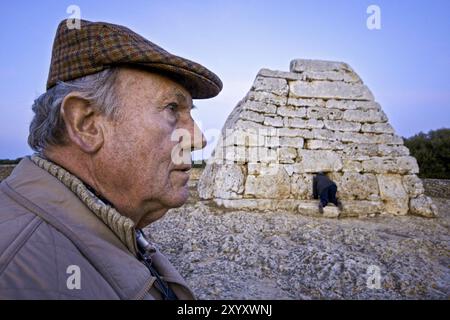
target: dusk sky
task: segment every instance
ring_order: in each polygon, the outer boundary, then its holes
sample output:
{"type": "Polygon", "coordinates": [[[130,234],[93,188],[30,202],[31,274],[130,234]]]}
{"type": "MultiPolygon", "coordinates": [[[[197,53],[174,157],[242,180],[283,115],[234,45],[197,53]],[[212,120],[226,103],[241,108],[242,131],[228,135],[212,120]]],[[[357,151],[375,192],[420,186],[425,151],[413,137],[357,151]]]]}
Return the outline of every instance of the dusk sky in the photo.
{"type": "MultiPolygon", "coordinates": [[[[235,105],[249,90],[259,69],[264,68],[288,71],[290,60],[297,58],[318,59],[343,61],[350,64],[372,91],[399,135],[408,137],[418,132],[450,126],[450,4],[448,0],[414,1],[340,0],[290,1],[286,0],[248,1],[220,0],[212,1],[76,1],[2,1],[0,27],[1,52],[0,58],[0,159],[12,159],[33,153],[27,145],[28,127],[32,117],[31,106],[34,99],[44,92],[49,66],[52,44],[57,25],[61,20],[70,16],[66,11],[69,5],[78,5],[81,10],[81,18],[94,21],[103,21],[125,25],[171,52],[202,64],[218,74],[224,84],[223,92],[214,99],[195,101],[194,118],[199,121],[203,130],[220,129],[235,105]],[[369,30],[366,25],[368,5],[378,5],[381,11],[381,30],[369,30]]],[[[203,154],[207,157],[214,145],[213,140],[203,154]]]]}

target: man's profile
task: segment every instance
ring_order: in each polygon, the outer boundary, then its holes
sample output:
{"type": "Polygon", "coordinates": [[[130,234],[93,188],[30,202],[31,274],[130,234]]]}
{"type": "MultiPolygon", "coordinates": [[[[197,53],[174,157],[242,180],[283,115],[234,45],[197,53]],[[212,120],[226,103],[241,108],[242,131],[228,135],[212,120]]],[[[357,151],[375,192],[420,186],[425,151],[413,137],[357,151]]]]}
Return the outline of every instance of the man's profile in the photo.
{"type": "Polygon", "coordinates": [[[199,64],[171,54],[141,36],[122,26],[106,23],[81,20],[81,29],[68,29],[65,20],[60,23],[55,37],[46,92],[34,101],[33,110],[35,114],[30,126],[29,145],[36,151],[34,155],[23,159],[8,178],[0,184],[0,299],[193,299],[194,295],[178,272],[144,235],[141,229],[161,218],[170,208],[181,207],[188,198],[188,182],[191,165],[191,151],[205,148],[205,138],[191,117],[192,100],[215,97],[222,90],[222,83],[216,75],[199,64]],[[173,141],[173,135],[178,129],[187,132],[189,138],[173,141]],[[174,155],[180,155],[182,161],[174,161],[174,155]]]}

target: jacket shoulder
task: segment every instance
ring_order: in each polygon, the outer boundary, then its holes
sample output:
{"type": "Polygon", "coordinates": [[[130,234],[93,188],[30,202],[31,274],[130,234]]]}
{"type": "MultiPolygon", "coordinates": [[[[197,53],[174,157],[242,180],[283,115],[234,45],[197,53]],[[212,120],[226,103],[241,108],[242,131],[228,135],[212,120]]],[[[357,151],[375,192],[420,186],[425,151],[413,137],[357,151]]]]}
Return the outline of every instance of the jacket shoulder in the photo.
{"type": "Polygon", "coordinates": [[[0,191],[0,299],[86,299],[102,297],[115,298],[115,293],[107,282],[81,253],[71,240],[41,218],[15,202],[0,191]]]}

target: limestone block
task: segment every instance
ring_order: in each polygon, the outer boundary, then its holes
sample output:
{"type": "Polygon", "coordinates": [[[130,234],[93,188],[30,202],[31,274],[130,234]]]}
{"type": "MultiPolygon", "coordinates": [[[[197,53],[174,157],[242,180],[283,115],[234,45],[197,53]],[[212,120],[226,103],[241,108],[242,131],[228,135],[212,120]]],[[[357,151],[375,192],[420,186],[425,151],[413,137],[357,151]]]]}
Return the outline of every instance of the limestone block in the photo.
{"type": "Polygon", "coordinates": [[[325,129],[312,129],[312,138],[315,139],[321,140],[338,141],[342,140],[342,132],[336,132],[331,130],[325,129]]]}
{"type": "Polygon", "coordinates": [[[335,141],[322,140],[318,140],[310,139],[312,140],[307,140],[305,143],[305,147],[306,149],[317,150],[341,150],[345,147],[342,143],[335,141]]]}
{"type": "Polygon", "coordinates": [[[287,97],[275,95],[275,94],[269,92],[255,91],[251,91],[247,94],[246,99],[252,101],[256,101],[265,103],[269,104],[273,104],[278,106],[282,105],[286,105],[287,99],[287,97]]]}
{"type": "Polygon", "coordinates": [[[338,109],[317,108],[309,107],[311,108],[307,108],[307,117],[312,119],[333,120],[341,120],[343,116],[343,111],[338,109]]]}
{"type": "Polygon", "coordinates": [[[303,148],[304,143],[304,139],[299,137],[280,137],[280,146],[282,147],[286,147],[303,148]]]}
{"type": "Polygon", "coordinates": [[[257,122],[259,123],[263,123],[265,118],[263,114],[257,112],[251,111],[242,111],[240,115],[240,119],[257,122]]]}
{"type": "Polygon", "coordinates": [[[378,145],[374,144],[367,144],[349,143],[351,144],[346,144],[343,150],[343,153],[346,157],[356,159],[360,159],[362,160],[367,159],[370,157],[374,157],[378,156],[378,145]]]}
{"type": "Polygon", "coordinates": [[[262,174],[258,176],[248,175],[245,184],[245,195],[253,196],[257,198],[272,199],[285,199],[289,198],[290,194],[290,180],[289,176],[285,170],[281,167],[276,174],[264,175],[262,174]]]}
{"type": "Polygon", "coordinates": [[[410,156],[405,156],[396,158],[397,159],[397,163],[401,173],[411,173],[415,174],[419,173],[419,167],[417,161],[414,157],[410,156]]]}
{"type": "Polygon", "coordinates": [[[343,217],[363,217],[383,212],[384,206],[383,202],[379,201],[354,200],[343,200],[343,210],[340,215],[343,217]]]}
{"type": "Polygon", "coordinates": [[[327,105],[326,104],[325,100],[321,99],[309,98],[302,98],[288,97],[287,104],[292,106],[305,107],[312,107],[323,108],[327,105]]]}
{"type": "Polygon", "coordinates": [[[333,121],[329,120],[325,120],[324,123],[326,129],[334,130],[339,131],[347,131],[352,132],[350,131],[358,132],[361,128],[361,124],[359,123],[341,120],[335,120],[333,121]]]}
{"type": "Polygon", "coordinates": [[[372,123],[381,122],[385,122],[387,121],[387,117],[383,111],[381,110],[346,110],[343,115],[343,120],[349,121],[360,122],[367,122],[372,123]]]}
{"type": "Polygon", "coordinates": [[[306,200],[311,199],[313,198],[313,194],[312,190],[313,186],[313,175],[311,174],[297,174],[293,173],[291,177],[291,193],[295,199],[299,199],[306,200]]]}
{"type": "Polygon", "coordinates": [[[309,81],[316,80],[337,81],[341,81],[351,83],[357,83],[361,84],[362,82],[361,80],[356,74],[339,71],[325,71],[321,72],[313,71],[306,71],[302,73],[302,74],[304,78],[303,80],[309,81]]]}
{"type": "Polygon", "coordinates": [[[234,130],[226,129],[226,135],[223,145],[226,146],[264,146],[265,142],[265,136],[254,130],[248,130],[240,129],[234,130]]]}
{"type": "Polygon", "coordinates": [[[244,173],[242,167],[239,165],[230,163],[220,165],[216,164],[207,165],[199,181],[198,188],[199,195],[201,199],[222,198],[228,199],[235,198],[239,198],[244,190],[244,173]]]}
{"type": "Polygon", "coordinates": [[[342,166],[342,171],[345,172],[362,172],[363,170],[362,163],[359,161],[351,159],[346,158],[342,158],[343,168],[342,166]]]}
{"type": "Polygon", "coordinates": [[[282,128],[281,128],[280,128],[278,132],[280,137],[302,137],[305,139],[312,139],[313,137],[313,133],[311,130],[305,129],[282,128]]]}
{"type": "Polygon", "coordinates": [[[282,116],[285,117],[294,117],[301,118],[306,116],[306,109],[305,107],[285,106],[280,106],[277,110],[277,114],[282,116]]]}
{"type": "Polygon", "coordinates": [[[407,215],[409,208],[409,198],[403,186],[402,179],[401,175],[387,174],[381,174],[377,176],[378,183],[380,190],[380,195],[385,205],[385,208],[388,213],[396,215],[407,215]]]}
{"type": "Polygon", "coordinates": [[[248,162],[258,162],[267,163],[278,162],[278,157],[277,150],[271,148],[261,147],[249,147],[248,150],[248,156],[247,158],[248,162]]]}
{"type": "Polygon", "coordinates": [[[247,100],[242,105],[242,110],[249,110],[267,114],[275,114],[277,110],[277,106],[273,104],[268,104],[263,102],[247,100]]]}
{"type": "Polygon", "coordinates": [[[274,127],[283,127],[283,118],[281,117],[275,116],[277,117],[267,117],[267,115],[264,119],[264,125],[266,125],[274,127]]]}
{"type": "Polygon", "coordinates": [[[373,101],[369,101],[341,100],[331,99],[326,102],[326,107],[329,108],[345,110],[373,110],[377,111],[381,110],[381,107],[377,102],[373,101]]]}
{"type": "Polygon", "coordinates": [[[306,120],[295,118],[284,118],[284,126],[287,127],[297,128],[308,129],[320,129],[324,127],[324,122],[321,120],[312,119],[306,120]]]}
{"type": "Polygon", "coordinates": [[[264,68],[262,68],[258,73],[258,75],[265,77],[278,78],[290,80],[301,80],[305,78],[300,74],[291,72],[278,71],[264,68]]]}
{"type": "Polygon", "coordinates": [[[354,200],[375,200],[379,199],[379,189],[377,179],[374,174],[363,174],[356,172],[345,172],[337,178],[335,177],[335,181],[338,187],[338,193],[339,197],[343,199],[354,200]]]}
{"type": "Polygon", "coordinates": [[[324,213],[322,214],[319,213],[318,205],[318,201],[309,200],[299,201],[297,208],[298,213],[302,215],[318,217],[331,218],[338,218],[340,213],[338,209],[334,206],[333,205],[329,205],[324,208],[324,213]]]}
{"type": "Polygon", "coordinates": [[[314,201],[310,200],[311,201],[301,201],[298,206],[297,209],[299,214],[307,216],[313,216],[317,217],[321,216],[318,209],[318,201],[314,201]]]}
{"type": "Polygon", "coordinates": [[[362,125],[361,131],[363,132],[378,133],[394,133],[394,130],[392,126],[388,123],[372,123],[374,124],[364,123],[366,124],[362,125]]]}
{"type": "Polygon", "coordinates": [[[410,204],[409,202],[411,214],[417,215],[430,218],[435,217],[437,213],[437,209],[430,198],[424,195],[421,195],[416,198],[414,198],[410,199],[410,204]]]}
{"type": "Polygon", "coordinates": [[[335,152],[327,150],[308,150],[302,149],[298,151],[299,163],[294,165],[295,171],[297,173],[319,172],[321,171],[325,172],[338,171],[342,169],[342,162],[340,156],[335,152]]]}
{"type": "Polygon", "coordinates": [[[321,60],[303,59],[295,59],[290,62],[290,71],[294,73],[302,73],[311,71],[316,72],[340,71],[341,72],[356,73],[352,69],[347,63],[341,62],[321,60]]]}
{"type": "Polygon", "coordinates": [[[401,156],[409,156],[410,154],[409,149],[406,147],[402,145],[389,145],[381,144],[379,145],[378,146],[378,155],[383,157],[384,156],[396,157],[401,156]]]}
{"type": "Polygon", "coordinates": [[[380,173],[396,173],[405,174],[418,173],[418,167],[416,159],[407,155],[406,157],[389,158],[387,157],[374,157],[370,159],[362,161],[363,169],[365,172],[380,173]]]}
{"type": "Polygon", "coordinates": [[[280,147],[282,148],[278,148],[278,161],[281,163],[295,163],[295,159],[297,156],[297,149],[292,147],[280,147]]]}
{"type": "Polygon", "coordinates": [[[286,80],[285,79],[277,78],[271,78],[267,77],[257,76],[254,82],[252,87],[254,91],[258,91],[269,92],[274,94],[278,96],[287,96],[289,88],[286,80]]]}
{"type": "Polygon", "coordinates": [[[415,198],[421,195],[425,192],[422,180],[415,175],[406,175],[402,177],[403,181],[403,185],[410,198],[415,198]]]}
{"type": "Polygon", "coordinates": [[[289,82],[290,91],[289,92],[290,96],[300,98],[310,97],[312,98],[335,99],[362,100],[367,100],[372,101],[374,98],[371,92],[365,85],[359,84],[352,84],[344,82],[316,81],[309,82],[298,80],[289,82]]]}

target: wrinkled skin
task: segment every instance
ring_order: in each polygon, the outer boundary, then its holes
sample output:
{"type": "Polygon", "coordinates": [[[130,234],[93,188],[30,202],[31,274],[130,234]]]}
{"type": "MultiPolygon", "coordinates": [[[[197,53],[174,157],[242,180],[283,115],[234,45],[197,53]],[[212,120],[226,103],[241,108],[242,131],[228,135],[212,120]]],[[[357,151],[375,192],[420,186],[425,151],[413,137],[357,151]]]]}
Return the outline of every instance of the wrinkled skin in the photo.
{"type": "Polygon", "coordinates": [[[179,207],[187,201],[189,195],[187,183],[190,175],[185,171],[191,167],[191,151],[206,147],[206,139],[191,117],[192,97],[184,87],[166,77],[138,69],[122,68],[117,76],[115,89],[121,105],[118,116],[113,119],[95,113],[88,113],[89,107],[76,97],[66,97],[61,111],[68,130],[69,144],[65,147],[52,147],[46,152],[49,158],[62,165],[96,189],[100,194],[111,202],[120,213],[131,218],[141,228],[159,219],[171,208],[179,207]],[[180,138],[180,133],[186,135],[180,138]]]}

